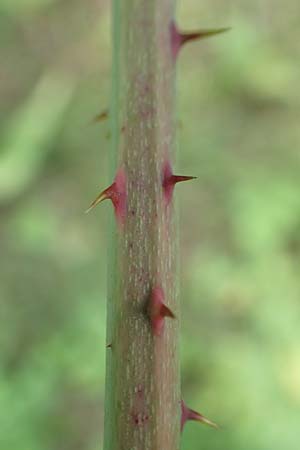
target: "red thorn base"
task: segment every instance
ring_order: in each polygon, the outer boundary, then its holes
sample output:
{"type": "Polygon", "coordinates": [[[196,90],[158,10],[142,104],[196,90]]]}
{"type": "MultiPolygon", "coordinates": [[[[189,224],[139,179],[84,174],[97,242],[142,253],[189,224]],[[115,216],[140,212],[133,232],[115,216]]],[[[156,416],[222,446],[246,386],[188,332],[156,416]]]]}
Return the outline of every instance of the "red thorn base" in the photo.
{"type": "Polygon", "coordinates": [[[173,175],[171,167],[169,162],[164,163],[163,172],[163,190],[165,199],[167,204],[171,201],[175,185],[179,182],[192,180],[197,178],[193,176],[185,176],[173,175]]]}
{"type": "Polygon", "coordinates": [[[107,199],[111,200],[113,204],[115,211],[116,217],[119,223],[123,224],[125,222],[126,208],[126,178],[125,173],[123,169],[119,169],[116,175],[114,182],[106,189],[99,194],[86,211],[87,214],[91,210],[101,202],[107,199]]]}
{"type": "Polygon", "coordinates": [[[148,308],[148,312],[154,336],[160,336],[163,330],[164,326],[165,318],[167,317],[171,318],[175,318],[175,316],[171,310],[165,305],[164,300],[164,294],[163,290],[160,286],[156,286],[152,291],[149,302],[148,308]]]}

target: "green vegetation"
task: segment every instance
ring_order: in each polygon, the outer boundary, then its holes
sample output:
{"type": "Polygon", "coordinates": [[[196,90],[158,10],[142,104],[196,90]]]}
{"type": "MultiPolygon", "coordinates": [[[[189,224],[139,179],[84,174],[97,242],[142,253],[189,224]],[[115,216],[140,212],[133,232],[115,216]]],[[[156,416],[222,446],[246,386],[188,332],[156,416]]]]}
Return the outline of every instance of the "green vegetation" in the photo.
{"type": "MultiPolygon", "coordinates": [[[[188,404],[221,425],[221,432],[190,422],[184,430],[182,450],[299,450],[300,393],[300,217],[299,98],[298,81],[300,73],[298,27],[300,7],[292,0],[285,3],[238,0],[229,6],[226,2],[182,0],[178,10],[178,21],[185,30],[230,25],[233,31],[217,39],[191,44],[183,50],[179,60],[178,88],[179,138],[179,172],[198,176],[198,180],[177,192],[181,206],[181,300],[183,307],[181,353],[183,390],[188,404]]],[[[107,240],[107,204],[87,217],[84,212],[95,192],[108,184],[108,126],[106,122],[90,125],[93,117],[106,107],[109,101],[111,51],[108,1],[48,0],[0,0],[1,101],[0,156],[0,249],[1,353],[0,374],[0,448],[12,450],[100,450],[102,446],[107,240]]]]}

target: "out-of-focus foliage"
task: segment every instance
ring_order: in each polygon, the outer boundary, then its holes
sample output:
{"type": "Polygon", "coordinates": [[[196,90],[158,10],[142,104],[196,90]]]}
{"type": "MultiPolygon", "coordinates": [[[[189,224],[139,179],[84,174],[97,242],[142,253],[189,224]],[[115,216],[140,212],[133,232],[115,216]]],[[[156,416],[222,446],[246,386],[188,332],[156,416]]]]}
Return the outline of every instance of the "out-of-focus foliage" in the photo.
{"type": "MultiPolygon", "coordinates": [[[[233,29],[226,35],[190,45],[183,50],[179,62],[178,84],[179,148],[177,165],[181,172],[198,176],[198,180],[177,190],[181,213],[182,386],[187,403],[219,423],[223,429],[218,432],[193,423],[187,425],[182,440],[183,450],[299,450],[300,394],[300,171],[299,83],[300,73],[299,4],[294,0],[283,3],[276,0],[257,1],[185,0],[179,3],[178,20],[184,28],[232,25],[233,29]]],[[[89,125],[93,117],[107,106],[109,98],[111,50],[110,45],[109,2],[102,0],[0,0],[1,103],[0,152],[0,290],[1,312],[0,344],[1,352],[0,381],[0,448],[16,450],[101,450],[102,433],[105,345],[105,304],[107,247],[106,218],[109,205],[104,205],[86,217],[83,212],[98,190],[108,183],[108,156],[110,149],[107,123],[89,125]]]]}

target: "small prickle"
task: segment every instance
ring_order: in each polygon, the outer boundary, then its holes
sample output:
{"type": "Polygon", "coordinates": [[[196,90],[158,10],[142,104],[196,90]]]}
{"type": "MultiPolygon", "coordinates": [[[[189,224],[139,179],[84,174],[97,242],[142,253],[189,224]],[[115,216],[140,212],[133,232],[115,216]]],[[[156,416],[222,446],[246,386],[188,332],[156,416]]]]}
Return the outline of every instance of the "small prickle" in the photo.
{"type": "Polygon", "coordinates": [[[188,32],[183,32],[179,31],[174,21],[172,21],[170,25],[171,43],[172,53],[175,60],[180,49],[185,43],[193,40],[197,40],[213,36],[230,30],[230,27],[226,27],[217,29],[205,29],[196,31],[188,32]]]}
{"type": "Polygon", "coordinates": [[[119,169],[116,175],[114,182],[106,189],[99,194],[86,211],[87,213],[101,202],[107,199],[111,200],[113,204],[115,211],[116,216],[119,223],[123,224],[125,220],[126,210],[126,178],[125,173],[123,169],[119,169]]]}
{"type": "Polygon", "coordinates": [[[170,203],[175,185],[179,182],[192,180],[197,178],[193,176],[185,176],[173,175],[170,163],[168,161],[164,164],[163,171],[162,182],[165,199],[167,204],[170,203]]]}
{"type": "Polygon", "coordinates": [[[109,114],[109,111],[107,110],[105,110],[95,116],[93,120],[94,123],[101,122],[107,119],[109,114]]]}
{"type": "Polygon", "coordinates": [[[201,414],[193,410],[188,408],[183,400],[181,402],[181,430],[182,432],[185,424],[188,420],[197,421],[210,426],[216,429],[218,429],[219,428],[217,424],[211,421],[201,414]]]}
{"type": "Polygon", "coordinates": [[[165,305],[164,300],[164,294],[163,290],[160,286],[156,286],[152,291],[150,297],[148,307],[148,314],[150,319],[151,325],[154,335],[160,336],[163,330],[164,326],[165,318],[167,317],[171,318],[175,318],[175,316],[171,310],[165,305]]]}

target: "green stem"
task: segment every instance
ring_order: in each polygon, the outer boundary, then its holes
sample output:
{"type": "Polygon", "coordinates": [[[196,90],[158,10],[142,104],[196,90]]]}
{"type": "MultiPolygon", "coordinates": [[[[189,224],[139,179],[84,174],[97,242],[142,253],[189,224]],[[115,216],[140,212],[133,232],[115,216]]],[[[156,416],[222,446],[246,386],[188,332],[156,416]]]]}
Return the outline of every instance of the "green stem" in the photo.
{"type": "Polygon", "coordinates": [[[114,224],[109,269],[109,284],[107,330],[107,360],[104,450],[179,450],[181,404],[178,336],[179,330],[179,311],[177,289],[177,238],[173,202],[167,201],[163,186],[163,167],[174,159],[175,134],[174,117],[174,92],[175,64],[171,46],[170,25],[173,19],[173,0],[113,0],[114,33],[113,88],[112,105],[113,161],[114,172],[121,169],[126,177],[126,211],[123,223],[114,224]],[[160,332],[154,323],[157,311],[153,305],[154,297],[158,292],[162,293],[169,317],[161,317],[164,327],[160,332]],[[175,319],[171,317],[170,311],[176,315],[175,319]]]}

